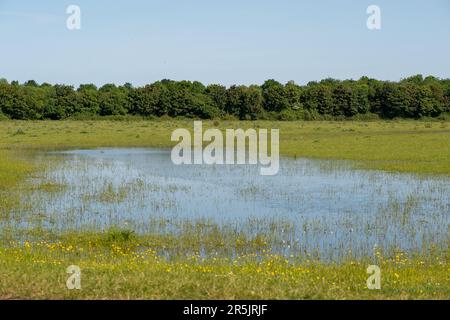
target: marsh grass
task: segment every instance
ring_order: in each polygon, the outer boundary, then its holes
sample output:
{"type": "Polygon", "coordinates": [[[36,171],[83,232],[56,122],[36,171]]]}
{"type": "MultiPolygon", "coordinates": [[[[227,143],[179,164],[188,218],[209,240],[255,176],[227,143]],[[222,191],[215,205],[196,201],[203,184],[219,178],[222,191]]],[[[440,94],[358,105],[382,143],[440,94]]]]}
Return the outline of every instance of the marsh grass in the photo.
{"type": "Polygon", "coordinates": [[[108,183],[101,192],[93,194],[85,194],[83,198],[83,202],[87,203],[91,201],[97,201],[107,203],[112,203],[110,202],[118,203],[123,202],[126,198],[128,194],[129,188],[126,186],[121,186],[116,188],[112,183],[108,183]]]}

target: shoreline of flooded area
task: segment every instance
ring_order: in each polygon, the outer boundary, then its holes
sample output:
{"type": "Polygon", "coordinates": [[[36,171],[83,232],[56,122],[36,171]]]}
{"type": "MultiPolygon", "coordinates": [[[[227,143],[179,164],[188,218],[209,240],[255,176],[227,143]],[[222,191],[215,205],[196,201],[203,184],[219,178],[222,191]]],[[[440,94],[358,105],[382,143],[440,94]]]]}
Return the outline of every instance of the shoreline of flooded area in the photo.
{"type": "Polygon", "coordinates": [[[170,150],[145,148],[107,148],[40,153],[34,155],[35,161],[55,163],[53,167],[46,170],[44,177],[37,178],[32,182],[37,185],[62,186],[55,192],[49,192],[48,188],[38,188],[28,195],[24,195],[22,201],[33,205],[14,223],[22,228],[40,227],[57,233],[67,230],[102,230],[112,227],[124,228],[143,234],[181,235],[188,232],[199,237],[205,234],[226,232],[231,236],[244,236],[250,239],[262,236],[271,252],[288,256],[308,253],[320,258],[336,261],[345,256],[371,256],[376,248],[386,251],[399,250],[410,253],[421,252],[437,246],[445,249],[448,244],[448,228],[450,220],[450,180],[446,177],[432,177],[376,171],[355,170],[342,161],[316,160],[280,158],[280,170],[277,176],[260,176],[257,165],[173,165],[170,158],[170,150]]]}

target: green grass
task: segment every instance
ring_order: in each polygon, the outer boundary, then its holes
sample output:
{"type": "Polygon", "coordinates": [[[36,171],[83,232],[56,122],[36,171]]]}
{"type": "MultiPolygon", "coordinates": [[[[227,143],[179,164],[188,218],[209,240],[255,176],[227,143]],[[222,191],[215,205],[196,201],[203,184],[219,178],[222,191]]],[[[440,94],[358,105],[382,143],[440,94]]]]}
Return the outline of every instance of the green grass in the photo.
{"type": "MultiPolygon", "coordinates": [[[[21,230],[11,230],[6,227],[1,231],[0,254],[0,299],[30,298],[35,299],[89,299],[93,298],[142,299],[392,299],[450,299],[449,258],[448,253],[423,253],[408,257],[401,253],[384,257],[381,253],[374,259],[347,260],[339,264],[330,264],[303,257],[286,262],[284,258],[270,255],[263,238],[234,238],[219,231],[201,238],[183,235],[175,236],[138,235],[126,230],[110,230],[103,233],[83,230],[64,234],[49,234],[41,230],[23,230],[28,242],[16,242],[12,235],[21,230]],[[215,258],[202,259],[198,254],[199,249],[209,244],[211,250],[230,245],[250,248],[249,252],[232,259],[227,254],[220,254],[215,258]],[[82,272],[82,291],[69,291],[65,286],[67,277],[66,268],[71,264],[80,265],[82,272]],[[382,290],[375,291],[366,288],[366,269],[369,264],[378,264],[382,271],[382,290]],[[165,250],[178,248],[183,253],[170,260],[162,259],[165,250]],[[256,251],[261,260],[255,258],[256,251]]],[[[204,127],[235,128],[280,128],[281,153],[288,156],[352,161],[355,167],[422,174],[435,174],[450,176],[450,122],[392,121],[358,122],[248,122],[206,121],[204,127]]],[[[38,188],[46,192],[56,192],[65,187],[46,182],[36,186],[31,184],[27,177],[39,175],[44,168],[40,165],[27,162],[25,154],[37,150],[107,147],[171,147],[170,136],[172,130],[181,127],[192,129],[192,121],[75,121],[43,122],[0,121],[0,221],[8,221],[12,211],[20,211],[21,201],[20,194],[38,188]]],[[[106,189],[100,199],[116,198],[119,191],[106,189]]]]}
{"type": "MultiPolygon", "coordinates": [[[[363,122],[350,121],[340,122],[280,122],[262,121],[250,122],[228,121],[204,121],[204,127],[235,128],[280,128],[280,150],[283,155],[300,157],[349,160],[354,161],[356,166],[373,169],[403,172],[450,175],[450,122],[426,122],[406,121],[385,121],[363,122]]],[[[173,130],[180,127],[192,129],[193,123],[187,120],[159,121],[61,121],[57,122],[45,121],[40,122],[26,121],[0,121],[0,150],[49,148],[48,149],[134,146],[171,147],[170,135],[173,130]]]]}
{"type": "Polygon", "coordinates": [[[33,165],[24,161],[18,160],[11,156],[10,152],[1,151],[0,156],[0,219],[8,214],[11,210],[19,205],[20,200],[18,192],[11,192],[14,188],[30,174],[35,169],[33,165]]]}
{"type": "Polygon", "coordinates": [[[80,233],[58,241],[46,241],[18,243],[14,242],[0,249],[0,298],[7,299],[25,298],[42,299],[448,299],[450,293],[448,283],[449,268],[446,257],[420,257],[408,258],[400,252],[388,259],[379,254],[375,260],[348,261],[338,264],[326,264],[319,261],[307,260],[296,262],[269,254],[251,255],[244,255],[233,258],[213,258],[203,259],[198,253],[182,258],[166,261],[153,249],[136,245],[141,240],[131,233],[114,231],[105,234],[87,235],[80,233]],[[367,290],[367,267],[375,262],[381,269],[381,290],[367,290]],[[67,290],[66,285],[67,277],[66,268],[74,264],[81,268],[81,290],[67,290]]]}

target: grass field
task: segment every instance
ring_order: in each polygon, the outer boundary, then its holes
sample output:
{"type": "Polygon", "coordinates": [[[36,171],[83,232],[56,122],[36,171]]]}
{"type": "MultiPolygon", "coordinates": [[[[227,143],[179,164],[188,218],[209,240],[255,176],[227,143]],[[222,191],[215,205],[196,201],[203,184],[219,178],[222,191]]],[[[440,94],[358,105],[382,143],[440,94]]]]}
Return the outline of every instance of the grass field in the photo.
{"type": "MultiPolygon", "coordinates": [[[[400,252],[385,257],[380,251],[375,262],[370,259],[351,260],[336,264],[329,264],[304,257],[288,261],[280,257],[262,253],[264,249],[250,240],[239,245],[254,246],[261,259],[249,254],[231,258],[225,256],[203,259],[196,253],[197,247],[192,246],[193,255],[184,255],[168,261],[160,257],[161,248],[182,246],[187,238],[152,238],[111,230],[94,233],[81,230],[66,234],[53,235],[39,230],[30,230],[30,241],[16,241],[7,223],[0,236],[0,299],[33,298],[43,299],[80,298],[204,299],[413,299],[450,299],[450,269],[448,252],[422,252],[410,257],[400,252]],[[69,291],[66,287],[66,268],[73,263],[82,269],[82,291],[69,291]],[[382,290],[368,290],[366,284],[367,275],[366,271],[368,264],[378,264],[382,269],[382,290]],[[42,240],[35,240],[37,234],[42,240]]],[[[280,129],[280,151],[284,156],[350,160],[356,168],[375,169],[429,175],[450,176],[450,122],[392,121],[362,122],[246,122],[204,121],[204,127],[235,128],[259,127],[280,129]]],[[[182,127],[192,129],[192,121],[75,121],[43,122],[0,121],[0,221],[9,221],[11,212],[27,204],[22,203],[20,195],[34,188],[26,177],[38,175],[46,167],[27,161],[26,153],[41,150],[105,147],[169,147],[171,130],[182,127]]]]}
{"type": "Polygon", "coordinates": [[[400,253],[389,259],[385,259],[380,255],[376,262],[382,271],[382,290],[368,290],[366,284],[367,275],[366,268],[375,261],[349,261],[338,265],[321,263],[316,261],[289,262],[277,256],[263,255],[261,261],[252,256],[244,256],[233,259],[203,259],[195,255],[191,257],[168,262],[160,258],[155,250],[137,250],[136,245],[129,241],[103,241],[106,236],[98,235],[94,240],[91,236],[83,240],[83,236],[77,235],[76,240],[71,241],[12,244],[7,248],[0,249],[0,298],[79,299],[221,299],[449,299],[448,274],[449,272],[445,257],[407,258],[400,253]],[[71,291],[66,288],[66,268],[74,263],[82,269],[82,289],[71,291]]]}
{"type": "MultiPolygon", "coordinates": [[[[367,168],[406,172],[440,174],[450,175],[450,122],[393,121],[355,122],[279,122],[262,121],[250,122],[204,121],[204,127],[235,128],[280,128],[280,150],[282,154],[290,156],[330,159],[355,160],[357,165],[367,168]]],[[[52,122],[12,121],[0,122],[0,150],[50,148],[79,148],[123,146],[134,146],[167,147],[173,144],[170,140],[170,133],[178,127],[192,129],[193,125],[192,121],[178,121],[66,121],[52,122]]]]}

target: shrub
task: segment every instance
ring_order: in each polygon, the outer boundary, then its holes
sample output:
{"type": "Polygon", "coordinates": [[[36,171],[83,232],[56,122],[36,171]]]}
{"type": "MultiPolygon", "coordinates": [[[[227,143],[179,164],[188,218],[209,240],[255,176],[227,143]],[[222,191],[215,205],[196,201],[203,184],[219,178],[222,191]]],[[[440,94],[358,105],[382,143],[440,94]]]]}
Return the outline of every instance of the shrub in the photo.
{"type": "Polygon", "coordinates": [[[380,119],[379,115],[372,113],[366,113],[362,114],[358,114],[352,117],[352,120],[363,121],[373,121],[380,120],[380,119]]]}
{"type": "Polygon", "coordinates": [[[0,121],[8,120],[9,118],[1,112],[1,109],[0,111],[0,121]]]}

